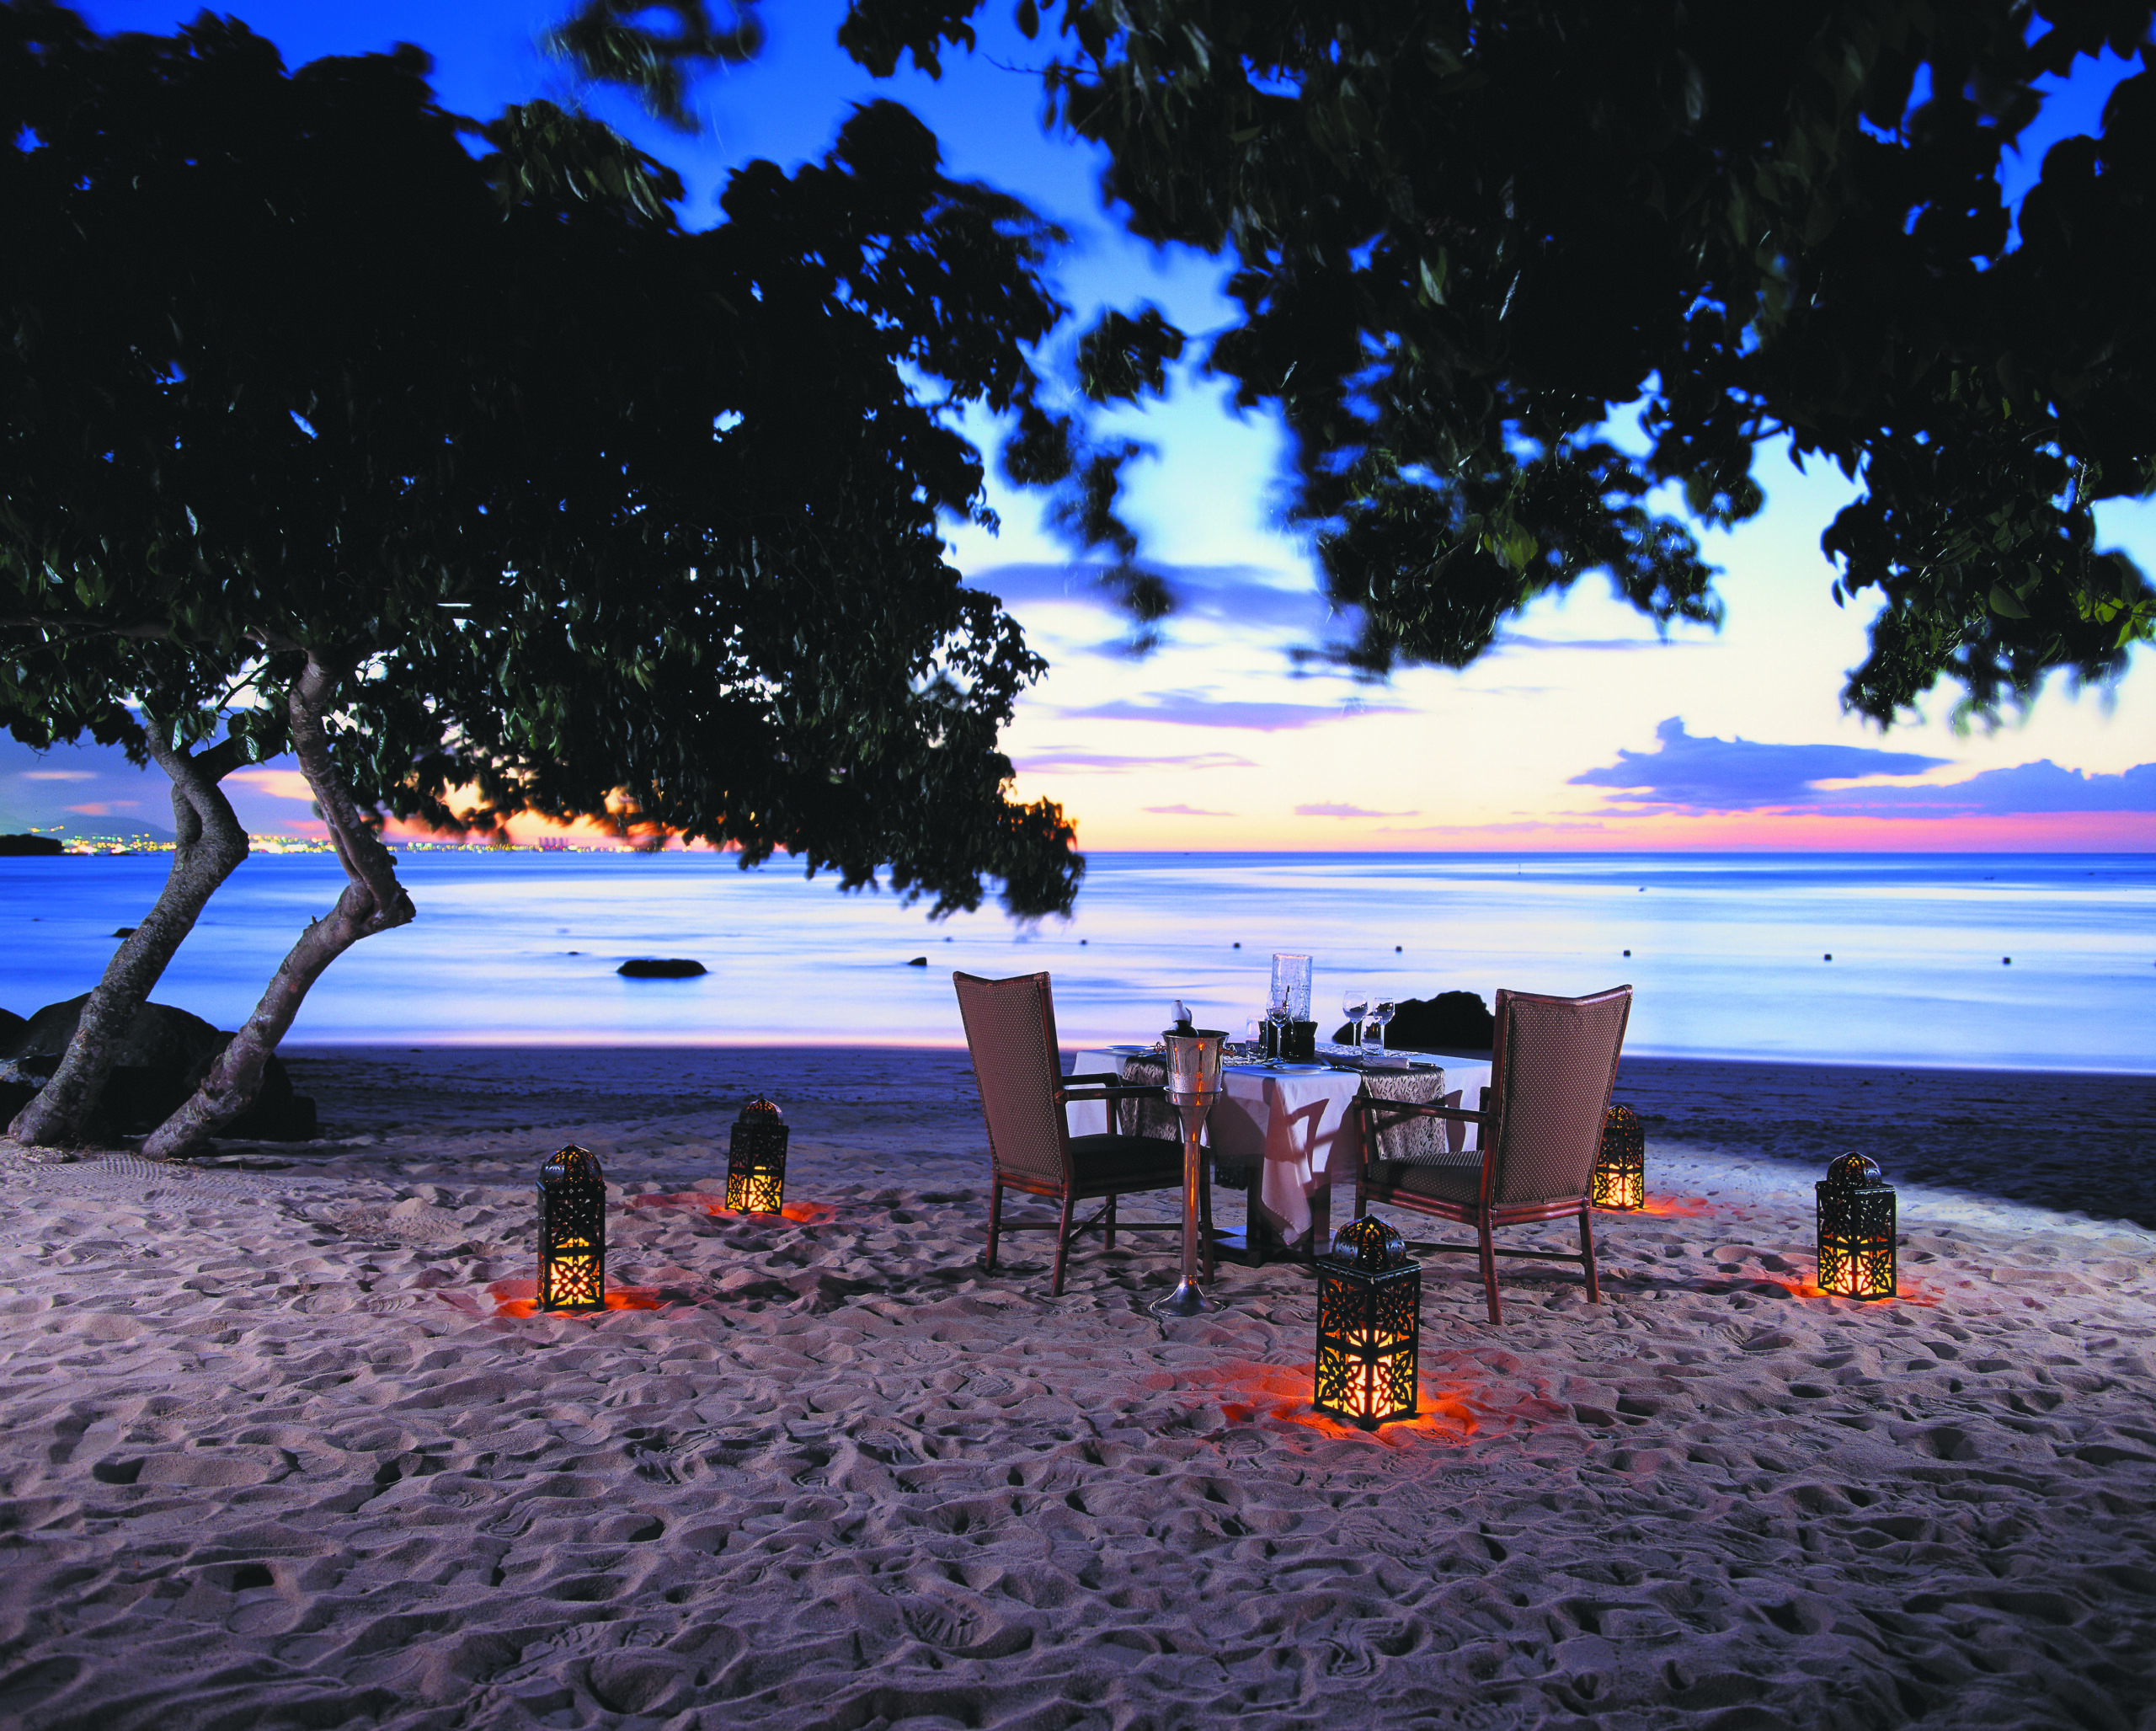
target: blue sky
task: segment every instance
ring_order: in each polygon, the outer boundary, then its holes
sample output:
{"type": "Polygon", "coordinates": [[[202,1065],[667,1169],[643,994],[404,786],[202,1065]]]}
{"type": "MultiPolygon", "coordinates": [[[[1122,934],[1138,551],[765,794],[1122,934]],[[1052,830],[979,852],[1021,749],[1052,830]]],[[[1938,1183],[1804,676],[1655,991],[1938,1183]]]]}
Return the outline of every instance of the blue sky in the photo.
{"type": "MultiPolygon", "coordinates": [[[[2111,690],[2076,695],[2055,681],[2030,717],[1990,734],[1955,732],[1949,694],[1885,737],[1839,712],[1841,676],[1863,655],[1863,612],[1833,608],[1818,533],[1851,489],[1832,471],[1800,473],[1776,451],[1758,458],[1769,509],[1735,532],[1706,537],[1730,614],[1721,633],[1679,628],[1665,640],[1595,579],[1531,609],[1474,668],[1412,670],[1379,687],[1297,665],[1291,652],[1334,635],[1306,546],[1282,521],[1279,427],[1265,414],[1235,415],[1194,363],[1180,369],[1168,401],[1118,419],[1157,453],[1131,473],[1131,514],[1182,601],[1156,654],[1133,658],[1125,623],[1044,527],[1037,500],[995,488],[1001,535],[954,526],[954,558],[970,580],[1003,596],[1053,665],[1006,737],[1024,794],[1058,798],[1080,820],[1082,843],[1097,847],[2149,847],[2156,844],[2155,767],[2156,690],[2145,650],[2111,690]]],[[[696,87],[696,134],[671,132],[616,96],[582,91],[536,44],[563,8],[532,0],[275,1],[234,9],[295,62],[414,40],[434,55],[441,100],[477,115],[535,95],[587,104],[685,175],[684,222],[705,225],[726,172],[759,155],[790,165],[823,152],[851,102],[898,99],[937,131],[953,171],[1017,192],[1071,233],[1055,273],[1078,315],[1053,342],[1068,346],[1097,308],[1150,300],[1200,340],[1229,323],[1223,260],[1131,242],[1098,207],[1094,152],[1040,131],[1036,48],[993,12],[976,56],[951,55],[940,83],[911,71],[876,82],[836,51],[837,0],[766,7],[769,44],[760,59],[696,87]]],[[[96,782],[46,779],[13,747],[0,756],[0,819],[44,824],[72,806],[136,804],[152,824],[169,819],[161,782],[95,759],[96,782]]],[[[2056,138],[2089,126],[2123,63],[2084,67],[2029,134],[2008,189],[2018,195],[2056,138]]],[[[274,765],[241,788],[249,826],[304,834],[312,825],[296,775],[274,765]]],[[[99,28],[168,30],[196,8],[149,0],[109,0],[79,8],[99,28]]],[[[2106,539],[2156,569],[2156,506],[2107,512],[2106,539]]],[[[41,773],[92,775],[89,757],[55,756],[41,773]]]]}

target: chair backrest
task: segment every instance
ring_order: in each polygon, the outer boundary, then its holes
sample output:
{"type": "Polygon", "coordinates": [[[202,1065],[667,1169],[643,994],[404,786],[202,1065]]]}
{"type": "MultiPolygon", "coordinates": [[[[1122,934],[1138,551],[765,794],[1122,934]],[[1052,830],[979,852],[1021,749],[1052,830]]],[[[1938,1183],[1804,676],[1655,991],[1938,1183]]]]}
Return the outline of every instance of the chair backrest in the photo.
{"type": "Polygon", "coordinates": [[[1055,1095],[1063,1082],[1049,974],[1042,973],[995,980],[954,972],[953,979],[997,1173],[1034,1183],[1063,1185],[1069,1180],[1068,1126],[1055,1095]]]}
{"type": "Polygon", "coordinates": [[[1497,1114],[1490,1200],[1499,1205],[1563,1199],[1586,1194],[1598,1151],[1629,1014],[1631,987],[1625,986],[1574,1000],[1499,990],[1497,996],[1490,1105],[1497,1114]]]}

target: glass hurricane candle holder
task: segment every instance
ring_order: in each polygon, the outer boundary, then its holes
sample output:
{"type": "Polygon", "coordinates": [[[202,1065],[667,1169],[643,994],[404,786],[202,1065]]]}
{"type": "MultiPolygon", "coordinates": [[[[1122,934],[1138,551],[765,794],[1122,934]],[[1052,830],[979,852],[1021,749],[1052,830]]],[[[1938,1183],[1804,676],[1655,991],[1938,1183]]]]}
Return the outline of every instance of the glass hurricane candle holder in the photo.
{"type": "Polygon", "coordinates": [[[539,1231],[537,1307],[542,1311],[591,1311],[605,1307],[605,1181],[598,1160],[586,1149],[573,1145],[558,1151],[544,1165],[536,1183],[539,1231]]]}
{"type": "Polygon", "coordinates": [[[1419,1339],[1420,1265],[1409,1260],[1401,1235],[1385,1222],[1367,1215],[1342,1226],[1329,1253],[1317,1260],[1317,1348],[1313,1404],[1321,1412],[1367,1429],[1417,1416],[1419,1339]]]}
{"type": "Polygon", "coordinates": [[[1831,1163],[1826,1178],[1815,1184],[1817,1199],[1818,1285],[1822,1291],[1865,1301],[1897,1296],[1897,1202],[1895,1190],[1885,1183],[1879,1166],[1868,1157],[1851,1151],[1831,1163]]]}
{"type": "Polygon", "coordinates": [[[1609,1108],[1591,1183],[1589,1201],[1593,1207],[1619,1210],[1634,1210],[1644,1208],[1644,1128],[1636,1113],[1630,1107],[1618,1103],[1609,1108]]]}
{"type": "Polygon", "coordinates": [[[739,1213],[777,1214],[782,1209],[789,1130],[777,1105],[760,1093],[745,1103],[729,1132],[726,1205],[729,1211],[739,1213]]]}

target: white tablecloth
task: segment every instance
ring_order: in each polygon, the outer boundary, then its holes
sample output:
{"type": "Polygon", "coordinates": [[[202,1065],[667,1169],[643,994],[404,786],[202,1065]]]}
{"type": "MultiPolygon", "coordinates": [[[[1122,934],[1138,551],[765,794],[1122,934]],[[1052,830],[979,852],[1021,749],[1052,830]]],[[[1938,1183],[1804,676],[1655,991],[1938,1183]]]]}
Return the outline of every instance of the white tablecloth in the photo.
{"type": "MultiPolygon", "coordinates": [[[[1337,1182],[1353,1183],[1360,1161],[1358,1130],[1348,1103],[1359,1089],[1360,1076],[1343,1071],[1273,1072],[1256,1065],[1224,1065],[1223,1093],[1209,1111],[1203,1140],[1219,1157],[1240,1166],[1262,1160],[1260,1203],[1272,1226],[1290,1242],[1299,1239],[1312,1226],[1312,1194],[1337,1182]]],[[[1440,1055],[1449,1102],[1474,1109],[1491,1074],[1487,1061],[1440,1055]]],[[[1081,1100],[1068,1109],[1071,1135],[1106,1133],[1110,1125],[1103,1103],[1081,1100]]],[[[1092,1049],[1076,1053],[1071,1074],[1119,1074],[1123,1055],[1092,1049]]],[[[1477,1146],[1473,1126],[1466,1126],[1468,1147],[1477,1146]]]]}

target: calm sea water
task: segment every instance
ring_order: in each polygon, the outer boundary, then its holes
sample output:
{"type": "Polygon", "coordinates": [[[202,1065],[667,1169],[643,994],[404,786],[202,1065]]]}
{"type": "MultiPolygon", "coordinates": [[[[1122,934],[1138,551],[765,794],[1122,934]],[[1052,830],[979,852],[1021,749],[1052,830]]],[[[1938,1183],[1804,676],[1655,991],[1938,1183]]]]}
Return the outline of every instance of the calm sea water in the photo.
{"type": "MultiPolygon", "coordinates": [[[[420,918],[348,952],[315,987],[291,1037],[293,1043],[960,1044],[950,972],[1052,972],[1065,1045],[1151,1035],[1174,996],[1235,1033],[1259,1008],[1273,949],[1310,952],[1327,1029],[1351,980],[1410,996],[1503,986],[1572,994],[1628,981],[1638,988],[1628,1050],[1652,1054],[2156,1072],[2156,856],[1422,856],[1095,854],[1075,919],[1024,929],[991,911],[934,925],[887,894],[847,895],[782,865],[749,873],[711,855],[408,853],[401,868],[420,918]],[[712,971],[689,981],[626,981],[613,970],[634,956],[691,956],[712,971]]],[[[167,862],[148,857],[0,861],[0,1004],[22,1013],[88,990],[111,954],[115,927],[133,924],[153,900],[167,862]]],[[[237,1025],[305,920],[329,908],[342,879],[327,855],[251,858],[221,892],[155,995],[228,1027],[237,1025]]]]}

